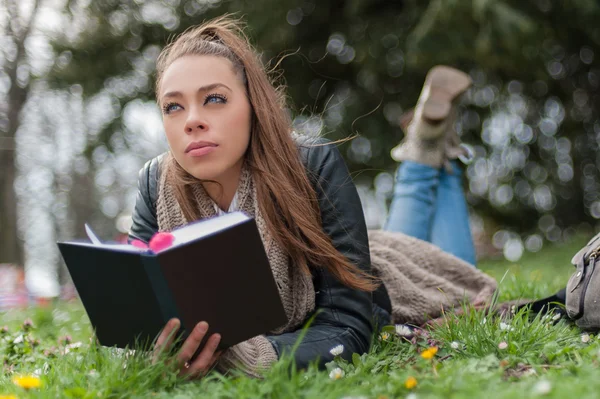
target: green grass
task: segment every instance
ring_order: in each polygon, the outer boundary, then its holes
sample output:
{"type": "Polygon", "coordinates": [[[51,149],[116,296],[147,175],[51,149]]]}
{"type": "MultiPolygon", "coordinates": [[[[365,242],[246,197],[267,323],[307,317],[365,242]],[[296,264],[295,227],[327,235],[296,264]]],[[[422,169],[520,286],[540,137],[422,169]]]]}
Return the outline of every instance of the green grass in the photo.
{"type": "MultiPolygon", "coordinates": [[[[0,314],[0,325],[8,325],[9,331],[0,333],[0,356],[4,362],[4,372],[0,378],[0,395],[14,394],[19,398],[195,398],[199,397],[220,398],[334,398],[355,397],[378,398],[403,398],[413,394],[420,398],[461,398],[474,397],[499,398],[562,397],[597,397],[600,386],[600,343],[593,335],[589,343],[582,342],[580,331],[563,321],[553,324],[548,317],[530,317],[520,312],[505,325],[497,318],[467,309],[462,316],[450,316],[446,325],[434,328],[427,335],[417,337],[410,342],[393,335],[386,342],[376,338],[369,354],[354,357],[352,362],[336,361],[326,372],[315,369],[289,372],[289,359],[280,360],[261,381],[236,375],[224,376],[214,373],[199,381],[189,382],[178,379],[173,371],[161,364],[152,364],[139,352],[133,355],[90,344],[91,331],[84,310],[77,304],[63,305],[50,309],[31,309],[0,314]],[[42,388],[26,391],[12,383],[14,374],[29,374],[37,371],[41,374],[42,388]],[[423,359],[418,352],[436,344],[440,348],[433,360],[423,359]],[[344,371],[344,378],[332,381],[328,372],[338,366],[344,371]],[[417,386],[411,391],[404,386],[409,375],[416,378],[417,386]],[[33,320],[33,328],[23,328],[23,322],[28,317],[33,320]],[[79,348],[72,347],[64,354],[69,341],[82,343],[79,348]],[[499,349],[500,342],[506,342],[507,348],[499,349]]],[[[516,264],[499,261],[482,262],[479,267],[500,281],[500,300],[540,297],[551,294],[565,285],[572,270],[569,262],[572,255],[586,240],[578,240],[568,245],[548,248],[537,254],[529,254],[516,264]]]]}

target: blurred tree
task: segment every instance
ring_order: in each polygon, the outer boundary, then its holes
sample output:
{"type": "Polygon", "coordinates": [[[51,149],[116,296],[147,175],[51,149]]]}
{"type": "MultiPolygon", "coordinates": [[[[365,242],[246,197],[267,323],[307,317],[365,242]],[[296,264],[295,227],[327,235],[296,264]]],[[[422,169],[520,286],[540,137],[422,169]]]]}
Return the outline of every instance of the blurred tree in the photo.
{"type": "Polygon", "coordinates": [[[476,0],[472,3],[453,0],[436,0],[430,2],[425,16],[408,39],[409,59],[414,68],[426,68],[436,63],[466,62],[474,68],[475,85],[469,103],[473,112],[463,113],[462,133],[475,143],[481,137],[483,144],[479,151],[486,161],[471,166],[469,172],[473,185],[471,200],[478,208],[520,231],[526,231],[538,226],[552,242],[560,237],[560,229],[585,221],[593,222],[600,218],[600,188],[598,150],[600,135],[599,59],[595,56],[600,49],[600,31],[596,22],[600,15],[600,3],[591,0],[563,1],[536,0],[532,2],[476,0]],[[483,121],[489,111],[499,117],[483,121]],[[453,49],[448,51],[425,51],[437,47],[453,49]],[[457,20],[461,20],[461,27],[457,29],[457,20]]]}
{"type": "Polygon", "coordinates": [[[16,175],[15,152],[15,143],[22,109],[26,102],[28,97],[32,79],[25,44],[30,35],[34,21],[38,13],[40,4],[40,0],[32,0],[29,11],[23,12],[23,5],[15,0],[1,0],[0,5],[0,10],[4,10],[3,19],[0,23],[3,44],[0,51],[0,78],[7,83],[8,89],[6,93],[2,90],[0,94],[5,100],[0,103],[0,169],[0,246],[0,262],[12,263],[23,266],[23,246],[18,234],[17,223],[17,204],[14,184],[16,175]]]}
{"type": "Polygon", "coordinates": [[[476,0],[387,1],[381,0],[292,0],[284,2],[272,0],[241,1],[197,0],[110,0],[93,2],[73,0],[69,1],[69,30],[53,42],[58,61],[49,79],[58,87],[80,84],[86,97],[102,93],[110,98],[114,112],[87,152],[91,153],[96,146],[111,146],[110,138],[126,131],[120,111],[134,99],[152,100],[154,61],[161,47],[176,34],[205,19],[228,12],[241,11],[249,26],[249,33],[266,60],[281,58],[297,128],[311,132],[321,127],[330,138],[341,138],[358,131],[362,136],[343,146],[351,170],[363,172],[356,178],[371,181],[389,195],[389,177],[395,165],[387,154],[402,137],[398,117],[416,102],[427,70],[437,63],[449,64],[470,72],[475,84],[464,102],[457,128],[465,141],[475,144],[479,160],[467,168],[470,179],[469,200],[476,210],[521,233],[540,232],[553,241],[564,237],[562,228],[600,218],[600,179],[597,146],[600,139],[599,105],[600,64],[596,55],[600,49],[600,7],[595,0],[558,1],[476,0]]]}

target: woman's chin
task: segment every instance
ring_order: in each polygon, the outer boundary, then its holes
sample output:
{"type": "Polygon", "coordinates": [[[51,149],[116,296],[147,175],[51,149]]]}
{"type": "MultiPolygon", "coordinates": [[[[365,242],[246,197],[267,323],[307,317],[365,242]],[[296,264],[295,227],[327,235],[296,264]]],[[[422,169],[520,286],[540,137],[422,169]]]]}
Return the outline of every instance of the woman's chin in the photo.
{"type": "Polygon", "coordinates": [[[212,174],[204,173],[191,173],[189,174],[195,178],[195,179],[203,181],[207,181],[216,180],[215,178],[216,176],[212,174]]]}
{"type": "Polygon", "coordinates": [[[213,170],[206,170],[210,168],[203,167],[205,168],[193,168],[187,169],[187,172],[196,179],[204,181],[217,180],[217,177],[223,172],[219,173],[219,171],[213,170]]]}
{"type": "Polygon", "coordinates": [[[184,170],[190,175],[199,180],[206,181],[217,181],[224,183],[229,178],[236,178],[238,174],[232,172],[239,172],[240,167],[238,163],[232,164],[223,159],[216,159],[209,162],[190,162],[180,163],[184,170]]]}

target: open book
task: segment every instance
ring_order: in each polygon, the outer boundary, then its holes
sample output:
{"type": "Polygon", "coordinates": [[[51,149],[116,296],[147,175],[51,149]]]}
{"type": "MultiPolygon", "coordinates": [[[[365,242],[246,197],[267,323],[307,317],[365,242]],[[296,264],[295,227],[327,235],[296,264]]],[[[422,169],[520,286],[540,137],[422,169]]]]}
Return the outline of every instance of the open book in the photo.
{"type": "Polygon", "coordinates": [[[221,334],[220,350],[287,324],[287,320],[277,288],[255,221],[241,212],[234,212],[225,215],[199,221],[172,231],[174,242],[170,247],[157,253],[125,244],[102,244],[89,229],[91,242],[59,242],[58,246],[101,345],[123,347],[152,343],[170,318],[178,317],[181,321],[184,340],[199,321],[207,321],[209,329],[201,348],[212,333],[221,334]]]}

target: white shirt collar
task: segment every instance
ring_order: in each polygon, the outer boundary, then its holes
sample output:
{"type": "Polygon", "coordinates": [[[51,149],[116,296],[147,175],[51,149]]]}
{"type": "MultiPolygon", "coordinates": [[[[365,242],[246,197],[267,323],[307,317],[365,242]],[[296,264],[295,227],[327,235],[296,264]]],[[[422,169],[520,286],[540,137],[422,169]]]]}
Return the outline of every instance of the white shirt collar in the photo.
{"type": "Polygon", "coordinates": [[[227,211],[223,211],[213,200],[213,205],[216,212],[218,216],[224,215],[224,214],[233,212],[238,210],[238,202],[239,190],[236,190],[236,191],[233,198],[227,211]]]}

